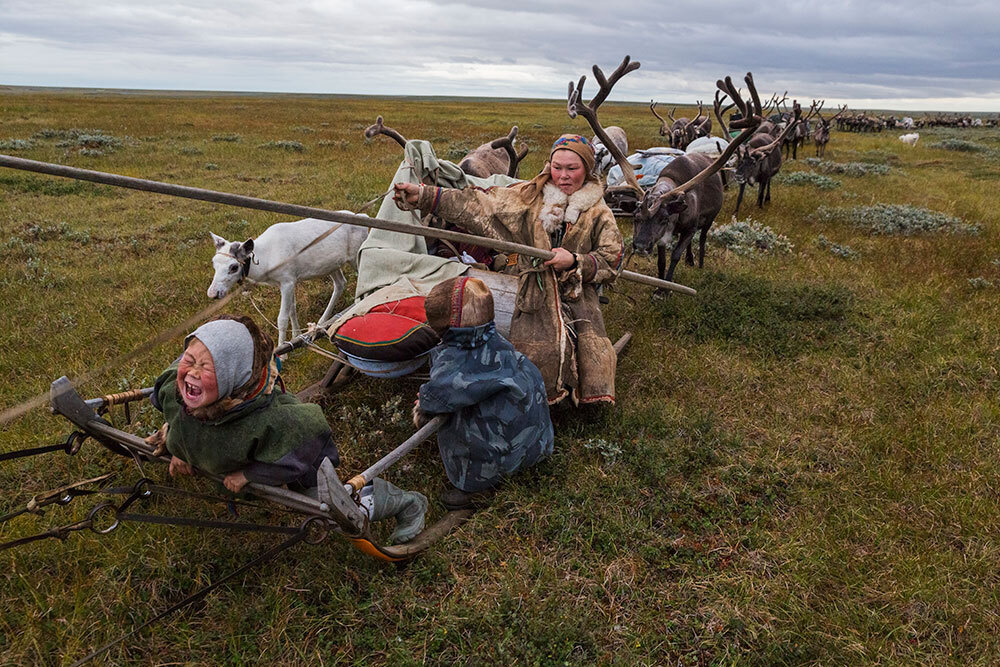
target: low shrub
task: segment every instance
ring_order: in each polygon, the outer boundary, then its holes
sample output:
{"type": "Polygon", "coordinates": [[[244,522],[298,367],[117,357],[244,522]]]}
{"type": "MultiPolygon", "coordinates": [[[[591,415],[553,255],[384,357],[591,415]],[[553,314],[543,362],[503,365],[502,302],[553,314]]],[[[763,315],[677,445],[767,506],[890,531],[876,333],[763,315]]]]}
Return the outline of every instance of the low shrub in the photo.
{"type": "Polygon", "coordinates": [[[228,142],[233,143],[242,141],[241,135],[233,133],[227,134],[213,135],[211,139],[214,142],[228,142]]]}
{"type": "Polygon", "coordinates": [[[858,255],[857,251],[846,245],[837,244],[829,240],[823,235],[819,235],[816,240],[817,245],[822,249],[828,250],[831,254],[844,259],[855,259],[858,255]]]}
{"type": "Polygon", "coordinates": [[[770,228],[749,218],[743,221],[737,221],[716,227],[709,231],[709,238],[714,242],[739,255],[746,255],[791,252],[793,246],[787,237],[776,233],[770,228]]]}
{"type": "Polygon", "coordinates": [[[16,151],[29,150],[33,148],[35,144],[32,140],[16,139],[7,139],[3,140],[0,140],[0,150],[11,151],[16,151]]]}
{"type": "Polygon", "coordinates": [[[931,148],[963,152],[981,152],[989,150],[987,146],[961,139],[948,138],[931,144],[927,147],[931,148]]]}
{"type": "Polygon", "coordinates": [[[848,222],[853,226],[875,235],[900,235],[907,236],[925,233],[940,232],[951,234],[977,234],[982,230],[980,225],[968,223],[957,217],[911,205],[877,204],[872,206],[850,207],[834,207],[820,206],[813,215],[814,219],[821,222],[848,222]]]}
{"type": "Polygon", "coordinates": [[[825,175],[813,172],[797,171],[796,172],[782,173],[775,178],[776,182],[789,185],[809,185],[828,190],[842,186],[840,182],[825,175]]]}
{"type": "Polygon", "coordinates": [[[80,133],[75,136],[64,139],[55,144],[59,147],[79,149],[81,153],[84,150],[112,152],[122,147],[124,143],[120,138],[110,135],[99,133],[94,134],[80,133]]]}
{"type": "Polygon", "coordinates": [[[65,129],[45,128],[31,135],[33,139],[50,140],[54,139],[71,140],[83,135],[104,135],[103,131],[99,129],[85,128],[73,128],[65,129]]]}
{"type": "Polygon", "coordinates": [[[826,161],[813,157],[805,158],[805,163],[824,173],[831,173],[857,177],[871,174],[874,175],[883,175],[889,172],[890,166],[883,164],[876,164],[864,162],[859,162],[841,163],[826,161]]]}
{"type": "Polygon", "coordinates": [[[290,140],[279,140],[277,141],[272,141],[261,144],[257,147],[268,149],[278,149],[293,152],[305,152],[305,147],[301,142],[290,140]]]}

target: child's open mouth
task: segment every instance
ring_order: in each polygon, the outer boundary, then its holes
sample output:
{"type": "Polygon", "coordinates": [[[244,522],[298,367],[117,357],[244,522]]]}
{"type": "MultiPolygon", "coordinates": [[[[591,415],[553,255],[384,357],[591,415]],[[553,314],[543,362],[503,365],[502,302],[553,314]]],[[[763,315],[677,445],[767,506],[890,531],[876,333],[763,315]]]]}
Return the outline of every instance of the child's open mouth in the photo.
{"type": "Polygon", "coordinates": [[[185,381],[184,386],[185,396],[192,400],[197,400],[202,396],[203,392],[202,388],[198,386],[193,385],[185,381]]]}

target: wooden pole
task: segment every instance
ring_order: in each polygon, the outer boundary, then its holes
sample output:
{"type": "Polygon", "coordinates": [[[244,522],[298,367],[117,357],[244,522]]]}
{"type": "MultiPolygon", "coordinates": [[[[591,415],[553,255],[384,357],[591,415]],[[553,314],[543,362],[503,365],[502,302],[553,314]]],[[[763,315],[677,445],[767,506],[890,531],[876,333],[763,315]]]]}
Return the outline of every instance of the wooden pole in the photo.
{"type": "Polygon", "coordinates": [[[353,477],[344,484],[346,490],[350,493],[358,491],[366,484],[386,470],[417,446],[424,442],[432,435],[446,422],[450,415],[437,415],[405,441],[387,455],[375,463],[363,472],[353,477]]]}
{"type": "MultiPolygon", "coordinates": [[[[554,257],[553,252],[521,244],[451,231],[412,225],[360,215],[257,198],[77,168],[4,155],[0,155],[0,166],[149,192],[303,217],[308,217],[345,224],[446,240],[458,243],[467,243],[507,253],[515,253],[545,260],[554,257]]],[[[622,271],[619,277],[638,283],[695,296],[696,291],[690,287],[629,271],[622,271]]]]}

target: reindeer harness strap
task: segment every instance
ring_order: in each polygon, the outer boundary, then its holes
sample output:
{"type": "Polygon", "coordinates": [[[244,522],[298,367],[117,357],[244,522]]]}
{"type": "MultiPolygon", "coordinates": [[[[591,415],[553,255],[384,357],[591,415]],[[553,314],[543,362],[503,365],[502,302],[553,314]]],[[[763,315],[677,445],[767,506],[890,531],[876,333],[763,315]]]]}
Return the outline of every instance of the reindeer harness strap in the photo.
{"type": "Polygon", "coordinates": [[[241,269],[241,275],[236,284],[241,284],[248,275],[252,263],[256,263],[253,251],[249,253],[245,259],[241,260],[231,253],[219,251],[215,254],[237,259],[240,263],[241,269]]]}

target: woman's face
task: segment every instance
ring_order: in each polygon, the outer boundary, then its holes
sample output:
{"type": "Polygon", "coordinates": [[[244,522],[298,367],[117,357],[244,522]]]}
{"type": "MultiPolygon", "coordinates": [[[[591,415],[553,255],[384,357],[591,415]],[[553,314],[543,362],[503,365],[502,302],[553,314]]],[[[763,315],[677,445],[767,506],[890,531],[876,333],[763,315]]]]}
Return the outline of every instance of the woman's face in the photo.
{"type": "Polygon", "coordinates": [[[560,149],[553,153],[550,163],[551,179],[563,193],[569,196],[581,188],[586,178],[586,168],[582,158],[574,152],[566,149],[560,149]]]}
{"type": "Polygon", "coordinates": [[[219,398],[217,382],[213,360],[206,346],[195,337],[187,347],[179,363],[177,375],[177,389],[185,405],[190,409],[206,406],[216,402],[219,398]]]}

